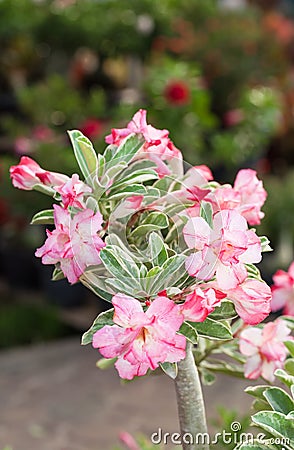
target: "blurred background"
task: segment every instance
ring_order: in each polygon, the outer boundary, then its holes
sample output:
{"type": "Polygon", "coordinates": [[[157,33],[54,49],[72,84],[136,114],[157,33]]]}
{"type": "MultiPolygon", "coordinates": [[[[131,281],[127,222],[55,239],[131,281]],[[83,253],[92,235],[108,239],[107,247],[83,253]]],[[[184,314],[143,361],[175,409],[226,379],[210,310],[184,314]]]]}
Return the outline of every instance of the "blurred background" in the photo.
{"type": "Polygon", "coordinates": [[[23,155],[31,156],[45,169],[72,174],[78,171],[65,130],[78,128],[93,141],[97,152],[105,150],[104,138],[111,128],[124,126],[138,108],[148,109],[148,122],[159,128],[167,128],[173,140],[190,164],[208,164],[219,182],[232,182],[239,168],[255,167],[269,194],[264,209],[266,216],[258,231],[269,236],[275,253],[265,257],[262,267],[263,275],[269,282],[276,268],[286,268],[293,259],[294,215],[294,0],[135,0],[0,0],[0,294],[0,349],[35,343],[73,335],[79,335],[105,306],[79,285],[69,287],[65,281],[50,282],[52,267],[42,266],[34,256],[35,248],[42,244],[46,232],[42,226],[29,226],[30,219],[37,211],[50,207],[50,199],[37,193],[20,191],[12,187],[8,170],[23,155]]]}

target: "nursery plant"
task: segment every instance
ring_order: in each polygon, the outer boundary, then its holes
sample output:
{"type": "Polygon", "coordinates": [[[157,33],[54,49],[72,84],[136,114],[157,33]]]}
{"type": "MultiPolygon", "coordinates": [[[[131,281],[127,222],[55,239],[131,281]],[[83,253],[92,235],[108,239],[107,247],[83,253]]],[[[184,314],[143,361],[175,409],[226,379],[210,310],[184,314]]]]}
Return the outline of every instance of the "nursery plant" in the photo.
{"type": "MultiPolygon", "coordinates": [[[[209,449],[209,439],[201,383],[212,384],[217,373],[255,379],[261,376],[270,383],[274,382],[276,372],[291,387],[293,377],[282,370],[292,370],[293,345],[291,335],[294,324],[292,317],[285,316],[265,325],[261,324],[271,311],[271,289],[262,279],[256,264],[261,261],[263,251],[271,251],[267,237],[258,237],[254,226],[259,225],[264,214],[261,210],[267,195],[254,169],[243,169],[238,172],[233,185],[217,183],[207,165],[185,168],[181,152],[170,139],[168,130],[160,130],[147,123],[146,110],[139,110],[125,128],[112,130],[106,138],[107,147],[103,154],[96,153],[89,139],[76,129],[68,132],[83,180],[76,173],[71,176],[45,170],[29,157],[23,156],[19,164],[9,169],[14,187],[26,190],[36,190],[53,197],[53,208],[39,212],[32,217],[32,224],[50,224],[45,244],[36,250],[36,255],[45,264],[54,265],[53,281],[66,277],[71,284],[80,281],[98,296],[109,302],[110,309],[100,314],[82,338],[82,345],[90,344],[102,354],[97,367],[105,368],[114,365],[121,379],[130,380],[159,370],[175,380],[180,429],[177,441],[186,450],[209,449]]],[[[286,449],[294,447],[293,400],[280,390],[257,390],[265,398],[266,408],[252,417],[254,422],[285,444],[286,449]],[[287,409],[279,410],[279,397],[287,398],[287,409]]],[[[268,446],[268,442],[257,437],[258,441],[250,444],[242,442],[243,449],[281,448],[276,440],[268,446]]]]}

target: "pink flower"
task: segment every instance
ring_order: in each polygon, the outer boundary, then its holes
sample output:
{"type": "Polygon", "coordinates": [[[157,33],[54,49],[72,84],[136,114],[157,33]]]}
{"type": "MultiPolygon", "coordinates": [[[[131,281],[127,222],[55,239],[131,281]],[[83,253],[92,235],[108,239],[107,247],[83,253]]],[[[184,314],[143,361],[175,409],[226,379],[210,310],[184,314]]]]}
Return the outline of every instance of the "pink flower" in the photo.
{"type": "Polygon", "coordinates": [[[182,313],[184,316],[185,320],[196,322],[203,322],[209,314],[213,311],[215,307],[220,305],[221,299],[217,297],[214,289],[210,288],[203,291],[201,288],[196,288],[192,293],[187,296],[185,303],[181,307],[182,313]]]}
{"type": "Polygon", "coordinates": [[[133,436],[128,433],[124,431],[119,434],[119,438],[122,443],[130,450],[140,450],[140,449],[137,443],[133,437],[133,436]]]}
{"type": "Polygon", "coordinates": [[[211,171],[208,167],[204,165],[199,165],[201,166],[194,166],[192,167],[186,172],[184,180],[183,187],[186,189],[190,189],[196,186],[201,187],[206,186],[207,182],[213,180],[213,176],[211,171]]]}
{"type": "Polygon", "coordinates": [[[106,245],[97,233],[101,228],[103,218],[100,212],[94,213],[91,209],[86,209],[76,214],[71,218],[69,211],[59,206],[54,205],[54,216],[55,228],[52,232],[47,230],[47,239],[44,245],[36,251],[35,255],[42,258],[42,264],[60,264],[60,268],[71,284],[77,282],[79,278],[88,266],[100,264],[99,252],[106,245]]]}
{"type": "Polygon", "coordinates": [[[180,307],[166,297],[161,296],[156,298],[151,304],[145,313],[140,302],[134,298],[121,294],[116,294],[112,300],[114,308],[113,326],[106,325],[93,335],[93,347],[99,349],[101,354],[106,358],[118,358],[115,365],[121,378],[131,379],[135,376],[142,376],[146,374],[149,369],[153,370],[157,368],[160,362],[175,362],[179,361],[185,357],[185,349],[186,341],[185,337],[177,334],[178,331],[184,319],[180,307]]]}
{"type": "Polygon", "coordinates": [[[256,171],[249,169],[244,169],[239,171],[236,177],[234,184],[234,190],[240,194],[241,198],[241,202],[240,206],[238,210],[246,219],[250,225],[256,225],[260,224],[260,220],[264,217],[264,213],[260,211],[266,199],[267,195],[263,185],[262,181],[258,179],[256,175],[256,171]]]}
{"type": "Polygon", "coordinates": [[[291,316],[294,316],[294,263],[293,261],[287,272],[282,270],[278,270],[273,276],[274,284],[272,287],[272,311],[277,311],[283,308],[283,314],[291,316]]]}
{"type": "Polygon", "coordinates": [[[254,279],[247,279],[238,286],[233,289],[227,291],[227,297],[234,302],[236,311],[246,324],[255,325],[263,321],[269,314],[271,310],[270,306],[271,298],[271,291],[269,287],[265,282],[254,279]]]}
{"type": "Polygon", "coordinates": [[[197,251],[189,256],[186,261],[186,269],[190,275],[198,278],[202,280],[210,280],[216,273],[216,278],[219,288],[222,290],[232,289],[239,285],[247,276],[247,271],[244,263],[256,263],[261,261],[261,247],[260,240],[253,230],[248,230],[247,222],[239,213],[233,210],[224,210],[215,214],[213,221],[213,228],[211,229],[206,221],[200,217],[190,218],[183,230],[184,238],[188,247],[197,251]]]}
{"type": "Polygon", "coordinates": [[[283,342],[287,340],[293,340],[290,336],[291,330],[288,328],[283,320],[277,320],[274,322],[270,322],[265,325],[263,329],[249,327],[242,331],[240,335],[239,347],[242,354],[248,358],[245,364],[245,377],[249,379],[256,379],[261,376],[272,383],[274,380],[274,373],[277,368],[282,368],[288,353],[287,349],[283,342]]]}
{"type": "Polygon", "coordinates": [[[63,205],[65,209],[69,206],[84,209],[85,207],[84,196],[92,192],[92,189],[86,184],[79,180],[79,176],[77,174],[73,174],[71,178],[67,180],[64,184],[56,187],[55,189],[61,196],[63,205]]]}
{"type": "Polygon", "coordinates": [[[240,193],[235,191],[230,185],[224,185],[217,188],[207,196],[206,201],[210,202],[213,208],[213,211],[216,212],[226,209],[238,209],[241,202],[241,197],[240,193]]]}
{"type": "Polygon", "coordinates": [[[43,169],[32,159],[26,156],[23,156],[20,161],[18,165],[10,167],[10,174],[14,187],[25,190],[32,190],[36,184],[42,184],[48,186],[56,186],[60,185],[64,183],[68,180],[68,176],[61,174],[47,171],[43,169]]]}
{"type": "MultiPolygon", "coordinates": [[[[147,157],[157,163],[156,157],[158,157],[162,160],[170,160],[173,158],[177,158],[182,159],[182,153],[177,149],[169,138],[169,132],[166,130],[159,130],[150,125],[147,124],[146,119],[147,111],[140,109],[134,116],[125,129],[112,129],[111,134],[105,137],[105,141],[109,144],[120,145],[126,137],[133,133],[138,134],[142,134],[145,140],[145,142],[140,151],[141,154],[147,154],[147,157]]],[[[161,174],[163,170],[161,166],[160,170],[161,174]]]]}

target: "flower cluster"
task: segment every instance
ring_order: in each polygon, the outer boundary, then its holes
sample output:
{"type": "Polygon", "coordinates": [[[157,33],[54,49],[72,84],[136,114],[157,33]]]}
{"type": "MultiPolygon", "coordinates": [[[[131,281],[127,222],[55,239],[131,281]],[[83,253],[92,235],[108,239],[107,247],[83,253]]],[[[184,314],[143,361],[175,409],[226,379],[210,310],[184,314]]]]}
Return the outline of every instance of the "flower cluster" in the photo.
{"type": "MultiPolygon", "coordinates": [[[[270,312],[271,292],[253,264],[261,262],[262,242],[250,225],[258,225],[263,216],[261,209],[266,198],[266,193],[254,170],[244,168],[237,175],[233,186],[216,184],[209,168],[205,165],[192,167],[184,175],[182,155],[170,140],[168,131],[156,129],[146,121],[146,111],[139,110],[125,129],[114,129],[105,139],[110,145],[102,155],[96,154],[89,139],[77,131],[69,132],[79,166],[85,180],[80,180],[77,174],[69,176],[44,170],[30,158],[22,157],[19,165],[10,168],[13,185],[24,190],[36,189],[52,196],[60,204],[35,215],[32,222],[54,224],[53,228],[47,230],[47,238],[43,246],[35,252],[44,264],[51,264],[72,283],[81,281],[98,295],[111,302],[113,309],[99,316],[83,338],[84,343],[91,343],[107,359],[115,359],[115,366],[122,378],[130,379],[144,375],[150,370],[175,364],[184,358],[187,339],[193,342],[203,339],[232,340],[231,320],[238,315],[246,324],[255,325],[263,321],[270,312]]],[[[285,355],[280,344],[289,331],[278,324],[270,336],[270,326],[266,325],[264,331],[257,329],[252,336],[257,336],[254,351],[247,348],[248,329],[241,334],[240,351],[249,356],[244,375],[252,377],[257,373],[270,378],[269,369],[265,367],[268,343],[275,336],[275,349],[267,360],[273,365],[281,367],[285,355]],[[253,375],[251,367],[258,363],[253,375]]],[[[286,275],[276,274],[276,282],[280,286],[286,275]]],[[[286,289],[293,285],[290,270],[286,289]]]]}

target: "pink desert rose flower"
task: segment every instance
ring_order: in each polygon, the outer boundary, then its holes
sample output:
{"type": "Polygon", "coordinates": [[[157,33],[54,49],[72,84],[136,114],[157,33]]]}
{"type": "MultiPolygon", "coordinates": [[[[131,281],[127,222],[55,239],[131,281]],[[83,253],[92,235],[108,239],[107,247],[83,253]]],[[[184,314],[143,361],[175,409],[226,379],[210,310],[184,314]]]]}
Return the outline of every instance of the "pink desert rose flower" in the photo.
{"type": "Polygon", "coordinates": [[[213,311],[215,307],[220,305],[221,299],[216,296],[215,290],[211,288],[204,290],[200,288],[196,288],[193,292],[186,297],[186,301],[181,306],[182,313],[185,319],[186,320],[196,322],[203,322],[207,317],[213,311]]]}
{"type": "Polygon", "coordinates": [[[179,361],[185,357],[185,351],[186,341],[186,337],[176,334],[184,320],[180,307],[166,297],[161,296],[156,298],[151,304],[145,313],[140,302],[134,298],[121,294],[116,294],[112,300],[114,308],[113,326],[106,325],[93,335],[93,347],[98,348],[101,354],[106,358],[118,358],[115,365],[121,378],[128,379],[133,379],[134,376],[142,376],[146,374],[149,369],[153,370],[157,368],[160,362],[175,362],[179,361]]]}
{"type": "Polygon", "coordinates": [[[261,376],[272,383],[274,380],[274,373],[277,368],[282,368],[288,353],[287,349],[284,344],[285,341],[294,339],[289,336],[291,332],[283,320],[278,319],[274,322],[270,322],[265,325],[263,329],[249,327],[241,332],[239,342],[240,352],[248,358],[245,364],[245,377],[249,379],[256,379],[261,376]]]}
{"type": "Polygon", "coordinates": [[[277,311],[283,308],[283,312],[285,315],[294,316],[294,263],[293,261],[287,272],[280,270],[275,273],[273,277],[274,284],[272,287],[272,311],[277,311]]]}
{"type": "Polygon", "coordinates": [[[196,217],[189,219],[183,230],[184,238],[188,247],[197,250],[186,259],[186,269],[190,275],[198,278],[202,280],[210,280],[215,274],[218,286],[222,290],[233,289],[246,279],[247,276],[246,263],[258,263],[261,259],[261,247],[260,240],[253,230],[248,230],[247,222],[239,213],[233,210],[224,210],[215,214],[213,221],[213,228],[211,229],[206,221],[200,217],[196,217]]]}
{"type": "MultiPolygon", "coordinates": [[[[126,128],[120,129],[112,129],[111,134],[105,137],[105,141],[109,144],[120,145],[125,138],[131,134],[142,134],[146,142],[145,142],[140,151],[143,154],[148,157],[156,163],[158,163],[158,158],[161,160],[170,160],[173,158],[177,158],[182,160],[182,153],[177,149],[169,138],[169,131],[156,129],[152,125],[148,125],[146,119],[147,111],[140,109],[133,117],[131,121],[128,124],[126,128]]],[[[164,170],[163,166],[159,168],[161,174],[165,175],[164,171],[166,172],[167,168],[164,170]]]]}
{"type": "Polygon", "coordinates": [[[208,201],[212,204],[213,212],[215,213],[221,210],[227,209],[234,209],[238,210],[241,202],[241,197],[240,193],[235,191],[230,185],[224,185],[217,188],[213,191],[206,197],[206,201],[208,201]]]}
{"type": "Polygon", "coordinates": [[[262,181],[258,179],[256,175],[256,171],[249,169],[243,169],[238,172],[234,184],[234,190],[240,194],[241,198],[241,202],[238,210],[246,219],[250,225],[256,225],[260,224],[260,220],[264,217],[264,213],[260,211],[266,199],[267,195],[263,185],[262,181]]]}
{"type": "Polygon", "coordinates": [[[73,174],[71,178],[67,180],[64,184],[56,187],[55,189],[61,196],[63,205],[65,209],[70,206],[83,209],[86,207],[84,200],[86,195],[92,192],[91,187],[82,182],[77,174],[73,174]]]}
{"type": "Polygon", "coordinates": [[[96,233],[101,229],[103,218],[100,212],[95,213],[89,208],[75,214],[72,219],[69,211],[59,206],[54,205],[54,218],[55,228],[52,232],[47,229],[47,239],[44,245],[36,251],[35,255],[42,258],[42,264],[60,264],[60,268],[71,284],[77,282],[79,278],[88,266],[100,264],[99,252],[106,245],[96,233]]]}
{"type": "Polygon", "coordinates": [[[68,180],[67,176],[59,173],[51,172],[47,171],[43,169],[32,159],[24,155],[21,159],[19,164],[10,168],[10,174],[14,187],[24,190],[32,190],[36,184],[42,184],[48,186],[56,186],[60,185],[64,183],[68,180]]]}
{"type": "Polygon", "coordinates": [[[209,181],[213,180],[213,176],[211,171],[209,167],[205,165],[201,165],[197,166],[194,166],[189,169],[186,173],[184,180],[184,184],[186,188],[191,188],[195,186],[199,186],[200,187],[204,185],[209,181]]]}
{"type": "Polygon", "coordinates": [[[237,313],[246,324],[255,325],[263,321],[268,316],[271,311],[270,302],[271,304],[271,291],[269,287],[265,282],[254,279],[247,279],[235,288],[227,291],[227,297],[233,301],[237,313]]]}

